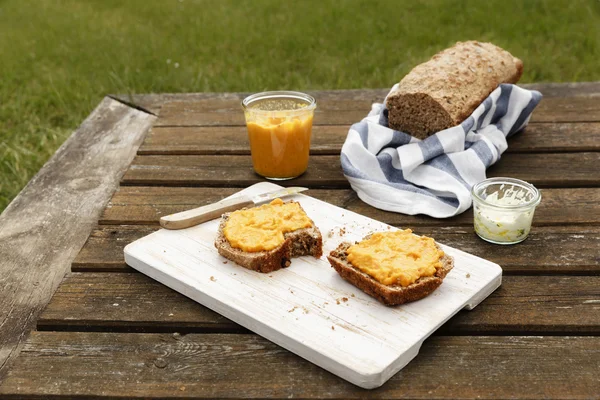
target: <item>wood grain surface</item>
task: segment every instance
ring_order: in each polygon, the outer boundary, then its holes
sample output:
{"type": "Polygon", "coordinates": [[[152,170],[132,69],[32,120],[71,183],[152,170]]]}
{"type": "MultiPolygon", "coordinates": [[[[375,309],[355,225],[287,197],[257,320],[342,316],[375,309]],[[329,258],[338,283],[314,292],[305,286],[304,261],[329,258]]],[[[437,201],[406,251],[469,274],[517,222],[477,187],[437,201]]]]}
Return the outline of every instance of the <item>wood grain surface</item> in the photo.
{"type": "MultiPolygon", "coordinates": [[[[471,226],[453,226],[437,227],[419,226],[412,228],[415,233],[433,237],[440,242],[490,260],[502,266],[505,274],[600,274],[600,259],[597,252],[600,247],[600,228],[579,226],[553,227],[534,227],[527,240],[515,246],[499,246],[488,243],[477,237],[471,226]]],[[[123,248],[128,244],[158,229],[158,226],[118,225],[112,226],[108,225],[93,231],[88,240],[72,264],[72,270],[78,272],[133,272],[123,260],[123,248]]],[[[333,231],[333,235],[339,235],[339,231],[333,231]]]]}
{"type": "MultiPolygon", "coordinates": [[[[237,101],[225,100],[217,103],[211,100],[200,100],[195,102],[170,102],[163,105],[160,111],[160,118],[156,121],[155,126],[245,126],[244,115],[237,101]]],[[[590,97],[554,98],[550,97],[542,100],[531,117],[531,122],[597,122],[600,118],[600,103],[596,98],[590,97]]],[[[313,125],[349,125],[361,121],[371,111],[371,103],[363,100],[356,101],[340,100],[317,100],[317,108],[314,116],[313,125]]],[[[382,102],[383,98],[376,100],[382,102]]]]}
{"type": "Polygon", "coordinates": [[[108,201],[155,117],[122,104],[106,97],[4,211],[0,218],[0,381],[30,330],[34,327],[38,315],[47,303],[98,219],[101,212],[108,201]]]}
{"type": "MultiPolygon", "coordinates": [[[[201,305],[141,274],[133,273],[114,274],[96,273],[72,273],[65,279],[40,317],[38,323],[38,330],[182,332],[241,332],[245,329],[201,305]]],[[[471,311],[462,311],[442,327],[440,334],[488,334],[503,335],[516,333],[529,334],[600,335],[600,314],[596,300],[600,297],[600,276],[507,276],[500,287],[488,299],[471,311]]]]}
{"type": "MultiPolygon", "coordinates": [[[[154,127],[138,151],[139,155],[244,155],[250,154],[247,130],[244,126],[225,126],[221,127],[154,127]]],[[[600,150],[600,123],[532,123],[521,132],[508,140],[508,153],[519,152],[563,152],[596,151],[600,150]]],[[[314,126],[312,133],[310,152],[315,155],[338,155],[349,130],[349,125],[331,125],[329,126],[314,126]]]]}
{"type": "MultiPolygon", "coordinates": [[[[123,178],[122,185],[200,186],[223,186],[246,187],[265,180],[253,172],[251,157],[243,155],[217,156],[189,155],[191,156],[137,156],[123,178]]],[[[541,187],[575,187],[600,185],[600,152],[585,152],[581,153],[548,153],[504,154],[501,159],[487,170],[487,177],[508,176],[524,180],[541,187]]],[[[311,188],[348,188],[349,184],[342,173],[339,156],[311,156],[307,172],[299,177],[285,182],[288,186],[307,186],[311,188]]]]}
{"type": "Polygon", "coordinates": [[[600,391],[600,381],[597,376],[600,347],[600,337],[506,336],[434,336],[424,343],[417,358],[378,390],[369,392],[358,388],[256,335],[214,334],[134,334],[59,332],[36,332],[31,336],[18,361],[0,390],[0,396],[48,398],[52,396],[60,397],[207,398],[279,399],[301,397],[305,399],[356,399],[368,397],[397,399],[488,399],[509,398],[546,399],[550,397],[565,399],[595,398],[600,391]]]}

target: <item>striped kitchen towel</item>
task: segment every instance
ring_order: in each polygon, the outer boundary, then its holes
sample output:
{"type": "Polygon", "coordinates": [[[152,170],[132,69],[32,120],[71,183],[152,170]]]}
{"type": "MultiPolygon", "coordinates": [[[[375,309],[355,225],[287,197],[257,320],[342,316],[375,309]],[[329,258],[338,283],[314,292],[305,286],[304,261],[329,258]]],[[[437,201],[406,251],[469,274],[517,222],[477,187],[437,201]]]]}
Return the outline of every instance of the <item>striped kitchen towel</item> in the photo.
{"type": "Polygon", "coordinates": [[[507,149],[507,138],[524,128],[528,123],[531,113],[543,96],[537,91],[527,90],[511,84],[502,84],[493,91],[463,123],[436,133],[422,141],[405,133],[388,128],[386,104],[373,103],[371,112],[362,121],[351,126],[341,152],[341,163],[344,174],[360,198],[365,202],[380,209],[412,215],[423,214],[438,218],[446,218],[462,213],[471,206],[470,190],[473,185],[486,178],[485,169],[500,159],[501,154],[507,149]]]}

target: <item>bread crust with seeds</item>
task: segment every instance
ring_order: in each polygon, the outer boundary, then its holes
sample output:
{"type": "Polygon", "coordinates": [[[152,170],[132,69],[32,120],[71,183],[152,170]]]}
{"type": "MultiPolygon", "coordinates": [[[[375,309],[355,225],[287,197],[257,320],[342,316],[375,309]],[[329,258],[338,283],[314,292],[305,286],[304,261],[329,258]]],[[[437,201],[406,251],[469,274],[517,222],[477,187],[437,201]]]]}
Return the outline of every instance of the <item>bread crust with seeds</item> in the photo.
{"type": "Polygon", "coordinates": [[[327,256],[328,261],[341,277],[355,286],[378,300],[384,304],[390,306],[397,305],[422,299],[431,293],[441,285],[443,280],[449,271],[453,268],[454,264],[453,258],[445,253],[441,261],[442,266],[436,270],[433,276],[427,277],[422,277],[408,286],[404,287],[399,285],[391,286],[385,285],[379,282],[369,275],[352,265],[347,259],[347,249],[353,244],[346,242],[342,243],[327,256]]]}
{"type": "Polygon", "coordinates": [[[462,123],[487,97],[495,89],[502,83],[516,83],[521,77],[523,70],[523,62],[501,48],[490,43],[468,41],[458,42],[452,47],[437,53],[430,60],[415,67],[401,80],[398,88],[388,95],[386,101],[388,112],[388,124],[390,128],[404,132],[422,140],[432,134],[462,123]]]}

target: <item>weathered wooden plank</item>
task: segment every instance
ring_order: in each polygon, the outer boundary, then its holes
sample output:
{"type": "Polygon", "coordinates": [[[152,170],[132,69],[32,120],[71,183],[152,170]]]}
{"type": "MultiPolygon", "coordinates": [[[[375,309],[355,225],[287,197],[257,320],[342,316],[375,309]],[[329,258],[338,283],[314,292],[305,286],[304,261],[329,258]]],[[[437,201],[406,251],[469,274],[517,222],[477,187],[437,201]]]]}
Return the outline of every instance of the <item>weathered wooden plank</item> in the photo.
{"type": "MultiPolygon", "coordinates": [[[[155,127],[150,131],[138,152],[141,155],[239,155],[250,154],[246,128],[242,126],[235,127],[155,127]]],[[[523,152],[596,151],[600,150],[600,123],[532,123],[523,132],[510,138],[508,152],[523,152]],[[565,140],[567,134],[569,139],[565,140]]],[[[311,154],[321,155],[328,154],[339,154],[349,129],[347,125],[314,126],[311,144],[311,154]]]]}
{"type": "MultiPolygon", "coordinates": [[[[105,209],[100,219],[100,224],[157,224],[160,217],[212,203],[238,192],[239,188],[172,187],[144,186],[124,186],[117,191],[105,209]]],[[[587,224],[596,225],[600,224],[600,188],[549,189],[541,190],[543,199],[536,211],[533,223],[537,226],[571,224],[587,224]]],[[[380,221],[401,227],[426,226],[444,226],[473,225],[473,212],[469,210],[458,216],[446,219],[437,219],[421,215],[413,216],[379,210],[372,207],[361,201],[353,190],[347,189],[310,189],[306,194],[342,208],[347,209],[380,221]]]]}
{"type": "Polygon", "coordinates": [[[159,229],[159,226],[106,226],[101,229],[97,229],[92,232],[81,250],[74,259],[71,267],[72,271],[94,271],[113,272],[132,271],[124,262],[123,250],[126,245],[159,229]]]}
{"type": "Polygon", "coordinates": [[[531,116],[531,122],[600,122],[600,97],[571,97],[567,98],[557,97],[550,97],[542,100],[536,108],[531,116]]]}
{"type": "Polygon", "coordinates": [[[505,276],[501,287],[473,310],[461,312],[441,329],[440,334],[455,332],[474,334],[514,334],[518,332],[543,335],[556,334],[587,334],[599,336],[600,332],[600,287],[600,276],[505,276]]]}
{"type": "Polygon", "coordinates": [[[0,390],[0,395],[7,397],[85,397],[180,398],[314,398],[346,399],[363,398],[410,399],[425,398],[448,399],[544,399],[551,398],[572,399],[595,398],[600,391],[597,373],[600,363],[600,337],[440,336],[431,338],[424,343],[417,357],[379,389],[368,391],[358,388],[256,335],[192,334],[186,335],[53,332],[36,332],[31,336],[20,358],[0,390]]]}
{"type": "MultiPolygon", "coordinates": [[[[196,111],[192,108],[188,108],[188,103],[167,103],[162,107],[160,116],[154,126],[245,126],[245,122],[244,115],[241,109],[235,111],[225,112],[213,111],[215,112],[196,111]]],[[[344,110],[336,111],[317,109],[314,114],[313,125],[341,125],[345,124],[349,125],[353,123],[358,122],[367,115],[371,108],[368,106],[361,110],[344,110]]]]}
{"type": "Polygon", "coordinates": [[[539,83],[519,84],[519,86],[532,90],[538,90],[543,94],[545,98],[556,97],[596,97],[600,96],[600,82],[572,82],[568,83],[539,83]]]}
{"type": "MultiPolygon", "coordinates": [[[[198,101],[211,100],[215,102],[226,101],[240,101],[251,93],[179,93],[147,94],[113,95],[112,97],[135,105],[158,115],[165,104],[175,102],[183,102],[192,103],[198,101]]],[[[542,91],[544,98],[559,97],[600,97],[600,82],[579,82],[577,83],[546,83],[520,84],[521,87],[542,91]]],[[[354,101],[382,102],[390,88],[382,89],[356,89],[307,91],[320,102],[324,100],[337,101],[354,101]]]]}
{"type": "MultiPolygon", "coordinates": [[[[412,227],[415,233],[432,236],[440,242],[492,261],[502,266],[506,274],[600,274],[600,259],[597,252],[600,247],[600,228],[579,226],[559,227],[535,227],[526,241],[514,246],[499,246],[488,243],[478,238],[474,233],[472,227],[412,227]]],[[[72,264],[72,271],[133,272],[123,261],[123,248],[131,242],[150,233],[159,226],[105,226],[93,231],[85,245],[72,264]]],[[[330,233],[324,232],[325,237],[330,233]]],[[[340,232],[333,232],[335,236],[340,232]]]]}
{"type": "MultiPolygon", "coordinates": [[[[137,156],[122,180],[122,185],[200,186],[227,186],[244,187],[265,180],[253,172],[250,156],[239,155],[219,156],[205,156],[137,156]]],[[[581,153],[519,154],[505,154],[499,162],[488,169],[488,177],[509,176],[525,180],[541,187],[564,187],[595,186],[600,184],[600,152],[586,152],[581,153]]],[[[300,185],[315,188],[348,188],[349,184],[342,174],[339,156],[311,156],[307,172],[298,178],[287,181],[288,185],[300,185]]]]}
{"type": "MultiPolygon", "coordinates": [[[[235,127],[154,127],[147,137],[137,154],[144,155],[165,155],[169,154],[192,155],[243,154],[250,154],[247,130],[243,125],[235,127]]],[[[348,131],[348,126],[314,126],[311,144],[311,154],[339,154],[343,142],[348,131]]]]}
{"type": "MultiPolygon", "coordinates": [[[[225,99],[219,101],[211,99],[193,101],[171,102],[164,104],[161,109],[159,117],[155,124],[157,126],[245,126],[244,115],[237,100],[225,99]]],[[[600,122],[600,100],[595,97],[550,97],[543,100],[536,108],[531,117],[531,122],[600,122]]],[[[349,125],[363,119],[371,109],[371,101],[325,100],[316,99],[318,104],[313,122],[314,125],[349,125]]]]}
{"type": "MultiPolygon", "coordinates": [[[[172,332],[237,332],[245,330],[233,322],[142,274],[72,273],[64,280],[38,320],[38,330],[86,330],[172,332]]],[[[600,335],[600,313],[596,299],[600,298],[600,276],[507,276],[499,289],[472,311],[462,311],[442,328],[443,334],[593,334],[600,335]]]]}
{"type": "Polygon", "coordinates": [[[34,324],[38,314],[46,304],[95,224],[104,206],[109,199],[155,117],[131,108],[106,97],[79,128],[61,147],[5,210],[0,218],[0,310],[0,378],[18,352],[20,345],[34,324]]]}
{"type": "MultiPolygon", "coordinates": [[[[221,93],[208,92],[204,93],[173,93],[151,94],[115,95],[112,97],[134,104],[147,110],[157,115],[161,113],[162,107],[169,103],[178,102],[192,103],[205,101],[209,100],[217,103],[225,101],[238,103],[251,93],[246,92],[240,93],[221,93]]],[[[333,90],[311,91],[306,91],[317,99],[319,103],[324,100],[366,101],[371,102],[381,101],[388,94],[389,89],[351,89],[347,90],[333,90]]]]}

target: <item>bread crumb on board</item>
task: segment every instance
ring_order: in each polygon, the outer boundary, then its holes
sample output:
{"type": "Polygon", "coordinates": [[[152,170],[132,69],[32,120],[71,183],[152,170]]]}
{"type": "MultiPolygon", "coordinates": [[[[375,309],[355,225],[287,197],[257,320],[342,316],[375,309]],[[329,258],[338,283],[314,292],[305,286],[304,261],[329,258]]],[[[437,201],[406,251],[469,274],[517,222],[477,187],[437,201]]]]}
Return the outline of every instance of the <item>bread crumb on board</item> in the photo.
{"type": "Polygon", "coordinates": [[[344,297],[336,299],[336,304],[339,305],[343,302],[348,302],[349,299],[347,297],[344,297]]]}
{"type": "Polygon", "coordinates": [[[330,238],[331,238],[337,235],[337,236],[341,237],[345,235],[347,232],[347,231],[346,227],[338,227],[340,228],[335,228],[328,231],[327,233],[327,237],[330,238]]]}
{"type": "Polygon", "coordinates": [[[470,276],[470,273],[467,273],[466,276],[466,278],[470,278],[471,274],[470,276]]]}
{"type": "Polygon", "coordinates": [[[331,329],[334,330],[335,330],[335,328],[332,324],[331,329]]]}
{"type": "Polygon", "coordinates": [[[288,313],[294,312],[298,307],[299,306],[295,306],[289,310],[288,309],[288,313]]]}
{"type": "Polygon", "coordinates": [[[216,282],[216,278],[214,276],[210,276],[210,280],[214,282],[216,282]]]}

